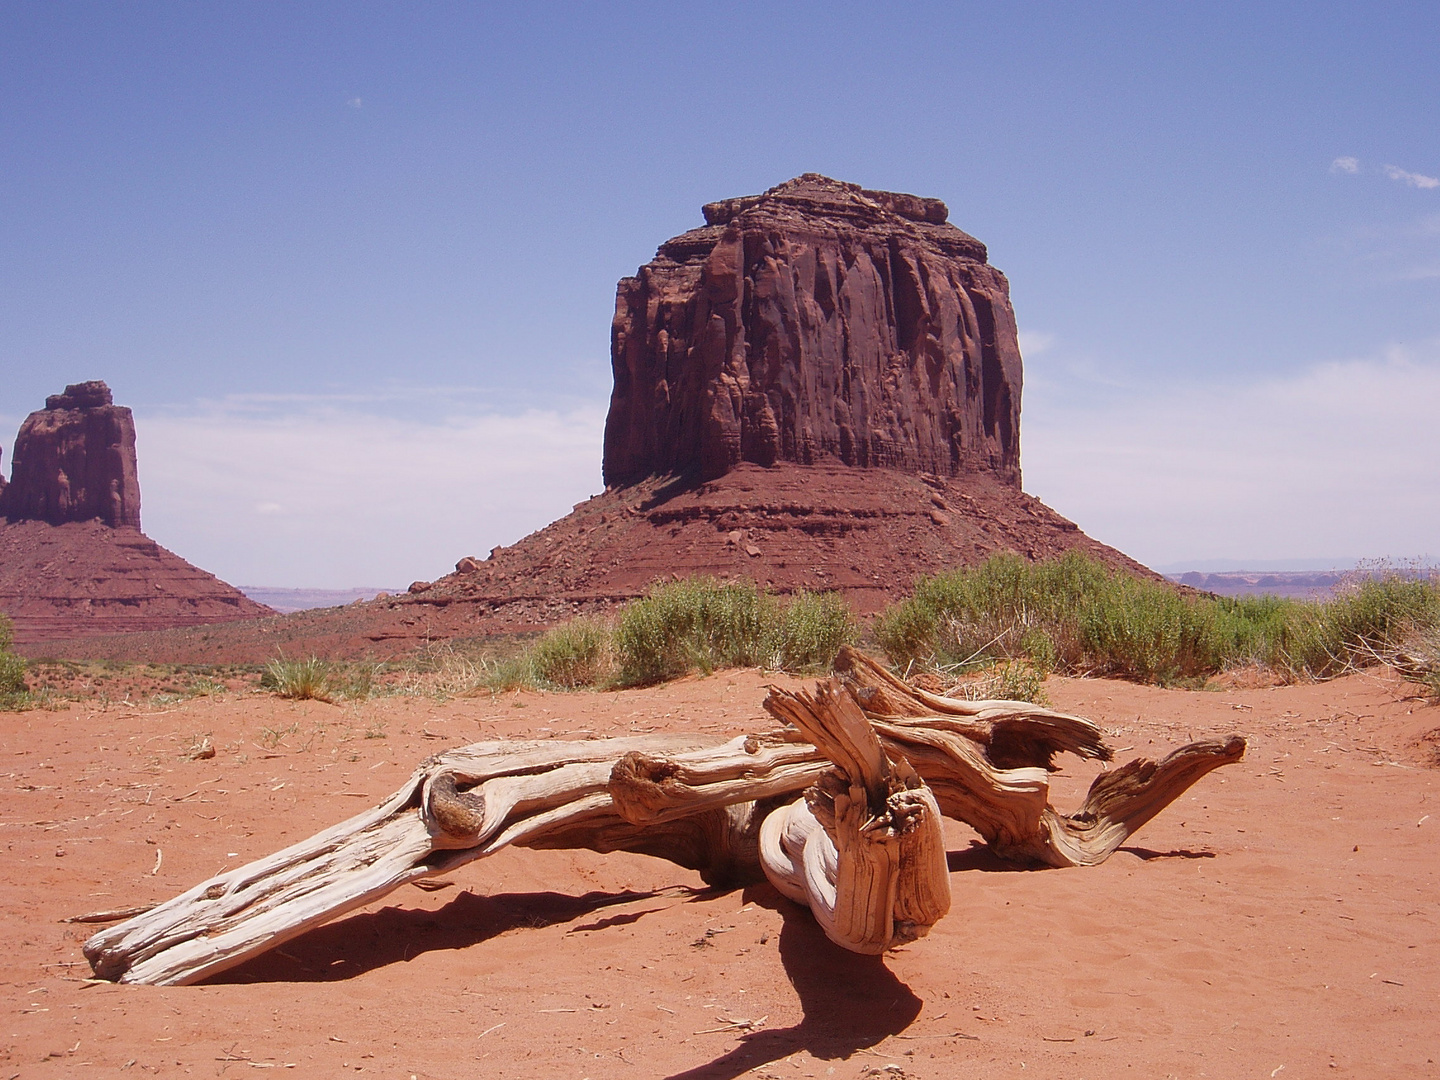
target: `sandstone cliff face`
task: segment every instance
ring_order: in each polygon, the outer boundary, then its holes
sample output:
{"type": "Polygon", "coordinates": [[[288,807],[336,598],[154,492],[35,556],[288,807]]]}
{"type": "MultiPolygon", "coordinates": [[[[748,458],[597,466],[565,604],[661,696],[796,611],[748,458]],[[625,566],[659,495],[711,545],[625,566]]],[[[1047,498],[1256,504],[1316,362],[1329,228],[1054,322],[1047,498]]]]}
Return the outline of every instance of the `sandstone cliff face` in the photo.
{"type": "Polygon", "coordinates": [[[45,409],[31,413],[21,427],[14,446],[11,482],[0,490],[0,515],[13,521],[32,520],[54,525],[97,519],[110,526],[140,528],[140,497],[136,460],[134,421],[130,409],[114,405],[110,389],[104,382],[93,381],[67,386],[64,394],[48,396],[45,409]]]}
{"type": "Polygon", "coordinates": [[[625,485],[667,472],[716,479],[741,462],[875,466],[948,475],[985,472],[1018,489],[1021,362],[1006,278],[987,263],[985,245],[946,222],[948,211],[939,200],[863,189],[811,173],[763,193],[704,206],[706,225],[664,243],[653,261],[619,283],[612,335],[614,386],[605,437],[604,477],[608,486],[625,485]]]}

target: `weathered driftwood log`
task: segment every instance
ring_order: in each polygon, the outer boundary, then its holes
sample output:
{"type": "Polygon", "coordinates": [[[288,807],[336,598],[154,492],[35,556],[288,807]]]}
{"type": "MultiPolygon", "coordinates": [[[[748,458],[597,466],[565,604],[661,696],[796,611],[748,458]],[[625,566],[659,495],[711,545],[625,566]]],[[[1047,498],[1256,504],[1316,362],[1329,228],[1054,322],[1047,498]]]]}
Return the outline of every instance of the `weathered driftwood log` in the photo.
{"type": "Polygon", "coordinates": [[[1208,770],[1239,759],[1244,740],[1191,744],[1157,763],[1136,760],[1097,778],[1081,811],[1064,817],[1048,806],[1048,771],[1060,750],[1108,760],[1099,730],[1087,721],[1020,702],[963,702],[911,689],[858,652],[846,652],[837,665],[842,677],[819,684],[815,696],[772,690],[765,707],[791,728],[724,741],[701,737],[665,736],[601,740],[480,743],[432,757],[385,803],[280,852],[210,879],[162,905],[93,936],[84,947],[97,976],[127,982],[182,985],[212,975],[419,878],[444,873],[508,846],[638,852],[672,860],[717,885],[761,879],[762,864],[782,891],[809,904],[832,938],[860,951],[877,951],[923,933],[950,905],[936,811],[968,823],[1003,856],[1057,866],[1095,864],[1208,770]]]}
{"type": "Polygon", "coordinates": [[[444,873],[508,846],[591,847],[602,851],[635,850],[664,857],[718,880],[732,875],[734,862],[757,863],[749,815],[722,805],[689,818],[643,826],[632,825],[619,812],[607,788],[617,759],[643,748],[689,766],[702,787],[707,761],[722,774],[734,771],[736,755],[760,772],[798,773],[791,791],[802,789],[828,767],[810,747],[772,740],[738,739],[716,745],[714,740],[649,736],[608,740],[481,743],[428,758],[398,792],[380,805],[275,854],[216,876],[139,916],[94,935],[83,948],[99,978],[165,985],[193,982],[237,964],[418,878],[444,873]]]}
{"type": "Polygon", "coordinates": [[[852,951],[876,954],[924,935],[949,910],[951,898],[947,860],[937,801],[904,758],[890,758],[852,694],[840,682],[820,683],[815,695],[786,695],[784,711],[808,740],[833,764],[801,798],[769,814],[761,827],[760,858],[767,877],[785,896],[809,906],[827,936],[852,951]]]}

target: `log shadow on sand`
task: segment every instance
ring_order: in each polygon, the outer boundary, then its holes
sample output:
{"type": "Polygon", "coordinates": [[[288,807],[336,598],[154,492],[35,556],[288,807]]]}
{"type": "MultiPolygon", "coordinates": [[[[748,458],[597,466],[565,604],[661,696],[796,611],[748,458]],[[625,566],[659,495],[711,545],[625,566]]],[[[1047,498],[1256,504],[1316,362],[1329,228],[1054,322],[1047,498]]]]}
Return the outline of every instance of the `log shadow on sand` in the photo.
{"type": "Polygon", "coordinates": [[[780,912],[784,920],[779,938],[779,956],[802,1007],[803,1017],[798,1024],[785,1028],[768,1028],[743,1036],[740,1045],[710,1062],[671,1075],[667,1080],[729,1080],[802,1050],[821,1060],[845,1059],[907,1029],[919,1015],[924,1003],[886,967],[884,957],[851,952],[829,941],[809,911],[779,896],[768,884],[748,889],[744,899],[780,912]]]}
{"type": "Polygon", "coordinates": [[[1132,855],[1146,862],[1159,859],[1185,859],[1189,860],[1217,858],[1217,853],[1208,850],[1174,849],[1167,851],[1160,851],[1132,845],[1120,847],[1118,850],[1132,855]]]}
{"type": "MultiPolygon", "coordinates": [[[[950,873],[967,872],[1006,873],[1014,872],[1027,873],[1045,870],[1062,869],[1033,862],[1023,862],[1004,859],[982,841],[972,840],[968,848],[961,850],[951,850],[947,852],[947,863],[950,873]]],[[[1183,859],[1192,860],[1217,858],[1217,853],[1208,850],[1176,849],[1161,851],[1134,845],[1126,845],[1115,849],[1145,861],[1172,859],[1183,859]]]]}
{"type": "Polygon", "coordinates": [[[1024,863],[1005,859],[996,854],[992,848],[980,840],[972,840],[967,849],[947,851],[947,863],[950,873],[967,872],[1006,873],[1011,872],[1032,872],[1037,869],[1047,869],[1032,863],[1024,863]]]}
{"type": "MultiPolygon", "coordinates": [[[[651,892],[592,892],[579,896],[553,892],[480,894],[464,891],[437,911],[392,906],[320,926],[279,947],[205,980],[203,984],[274,982],[325,982],[346,980],[387,965],[410,961],[428,952],[468,948],[515,929],[533,929],[573,921],[609,907],[652,899],[688,899],[694,894],[710,895],[709,891],[673,888],[651,892]]],[[[626,913],[573,928],[577,930],[601,930],[607,926],[632,922],[661,909],[656,907],[626,913]]]]}

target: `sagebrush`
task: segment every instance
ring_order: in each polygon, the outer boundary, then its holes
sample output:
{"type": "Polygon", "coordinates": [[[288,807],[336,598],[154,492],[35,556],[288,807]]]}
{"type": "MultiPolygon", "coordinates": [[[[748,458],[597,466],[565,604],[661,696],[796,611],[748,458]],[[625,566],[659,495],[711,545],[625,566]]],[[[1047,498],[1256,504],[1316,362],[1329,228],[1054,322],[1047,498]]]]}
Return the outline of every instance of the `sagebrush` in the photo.
{"type": "Polygon", "coordinates": [[[13,637],[13,628],[9,619],[0,613],[0,700],[24,694],[26,689],[25,675],[26,671],[26,661],[12,651],[13,637]]]}
{"type": "Polygon", "coordinates": [[[1234,598],[1187,594],[1162,581],[1138,578],[1075,552],[1036,564],[1010,554],[996,555],[980,564],[919,580],[912,596],[884,611],[874,626],[878,641],[898,666],[920,664],[957,672],[1002,660],[1024,659],[1040,671],[1115,676],[1165,684],[1203,679],[1227,668],[1251,663],[1265,666],[1290,679],[1325,679],[1370,662],[1416,628],[1440,625],[1440,592],[1431,578],[1381,569],[1354,576],[1331,601],[1316,603],[1267,596],[1234,598]]]}

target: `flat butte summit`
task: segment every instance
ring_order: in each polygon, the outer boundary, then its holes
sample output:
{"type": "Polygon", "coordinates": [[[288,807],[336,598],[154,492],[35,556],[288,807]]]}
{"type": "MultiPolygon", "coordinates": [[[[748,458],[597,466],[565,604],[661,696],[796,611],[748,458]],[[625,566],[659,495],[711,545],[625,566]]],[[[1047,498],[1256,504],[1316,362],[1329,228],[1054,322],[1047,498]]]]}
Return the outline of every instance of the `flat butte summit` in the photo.
{"type": "MultiPolygon", "coordinates": [[[[604,442],[605,491],[510,547],[460,559],[454,573],[434,582],[415,582],[406,595],[232,626],[210,636],[175,631],[142,646],[174,660],[266,660],[278,648],[336,655],[396,655],[433,640],[533,630],[582,613],[605,612],[661,581],[696,575],[751,579],[776,591],[839,590],[863,613],[908,594],[916,578],[1008,550],[1035,561],[1078,550],[1132,573],[1153,577],[1145,567],[1091,538],[1021,489],[1020,430],[1022,363],[1007,279],[989,263],[984,244],[952,225],[944,202],[804,175],[759,194],[705,204],[704,224],[662,244],[652,261],[619,282],[611,338],[612,392],[604,442]]],[[[138,641],[93,642],[91,652],[137,656],[138,641]]]]}
{"type": "Polygon", "coordinates": [[[70,384],[24,420],[15,441],[10,482],[0,475],[0,612],[12,619],[16,643],[29,652],[50,652],[50,644],[88,634],[152,631],[270,615],[271,611],[142,534],[134,420],[129,408],[114,405],[111,391],[103,381],[70,384]]]}

